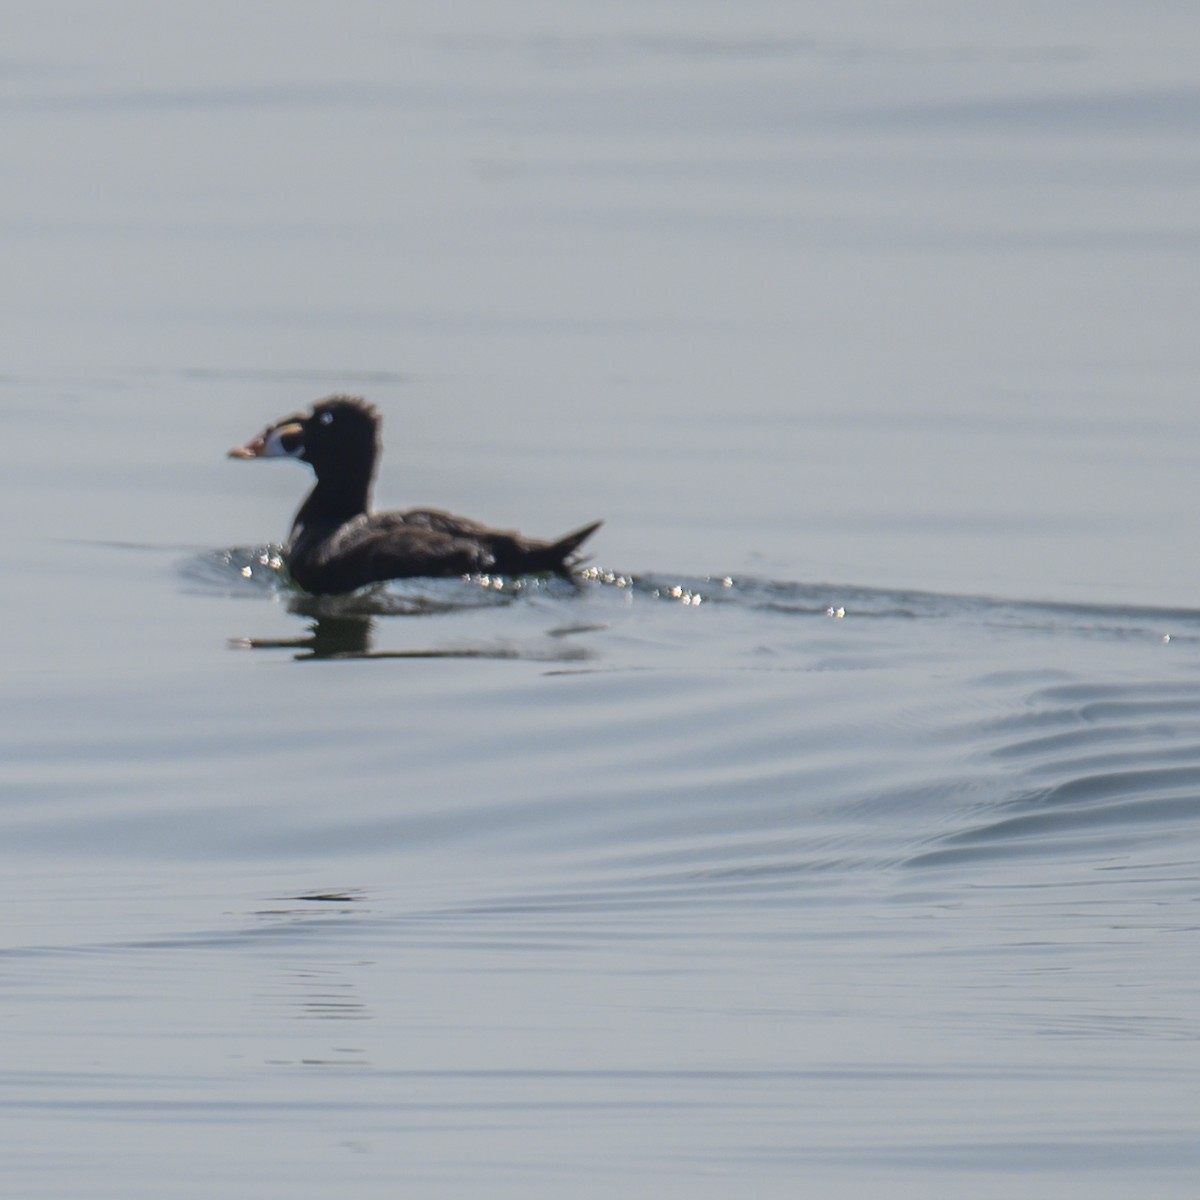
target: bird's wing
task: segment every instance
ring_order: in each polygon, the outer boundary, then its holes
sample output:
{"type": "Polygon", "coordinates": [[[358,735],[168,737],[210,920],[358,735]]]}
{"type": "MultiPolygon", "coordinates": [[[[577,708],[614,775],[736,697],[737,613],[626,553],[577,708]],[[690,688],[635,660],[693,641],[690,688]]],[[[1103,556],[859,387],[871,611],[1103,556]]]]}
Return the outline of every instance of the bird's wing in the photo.
{"type": "Polygon", "coordinates": [[[458,522],[442,513],[382,513],[346,524],[322,547],[321,558],[355,587],[396,578],[427,576],[451,576],[488,571],[494,560],[487,545],[471,538],[471,522],[458,522]],[[429,520],[425,517],[445,517],[443,521],[429,520]]]}

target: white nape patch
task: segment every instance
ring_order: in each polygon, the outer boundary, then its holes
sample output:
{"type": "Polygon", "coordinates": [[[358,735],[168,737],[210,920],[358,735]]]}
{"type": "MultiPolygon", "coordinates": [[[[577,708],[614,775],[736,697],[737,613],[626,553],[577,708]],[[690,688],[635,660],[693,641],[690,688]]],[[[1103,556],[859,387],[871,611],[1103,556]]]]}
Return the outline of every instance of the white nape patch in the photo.
{"type": "MultiPolygon", "coordinates": [[[[265,437],[260,457],[300,457],[304,448],[302,439],[297,438],[293,448],[289,449],[285,446],[281,435],[282,431],[278,429],[269,432],[265,437]]],[[[292,431],[294,436],[295,426],[291,426],[292,431]]]]}

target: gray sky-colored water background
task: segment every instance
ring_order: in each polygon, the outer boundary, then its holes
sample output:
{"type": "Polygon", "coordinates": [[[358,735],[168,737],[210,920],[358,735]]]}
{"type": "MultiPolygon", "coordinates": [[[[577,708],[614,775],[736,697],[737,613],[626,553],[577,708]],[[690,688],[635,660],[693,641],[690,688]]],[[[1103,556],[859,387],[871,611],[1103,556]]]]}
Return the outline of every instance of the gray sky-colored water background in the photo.
{"type": "Polygon", "coordinates": [[[17,1197],[770,1196],[1192,1196],[1199,1169],[1200,615],[1197,609],[1200,19],[1189,4],[705,3],[7,4],[0,60],[0,279],[4,620],[0,739],[0,1192],[17,1197]],[[269,569],[308,481],[295,463],[231,463],[226,449],[333,391],[367,395],[385,419],[380,506],[431,505],[546,537],[604,517],[582,585],[468,579],[395,585],[347,607],[313,605],[269,569]]]}

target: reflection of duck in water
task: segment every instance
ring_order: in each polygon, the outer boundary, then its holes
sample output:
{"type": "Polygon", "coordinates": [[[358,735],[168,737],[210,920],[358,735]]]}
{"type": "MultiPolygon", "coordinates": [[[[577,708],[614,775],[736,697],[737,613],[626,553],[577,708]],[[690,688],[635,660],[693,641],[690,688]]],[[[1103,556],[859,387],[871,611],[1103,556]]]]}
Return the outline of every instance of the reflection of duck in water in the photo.
{"type": "Polygon", "coordinates": [[[317,616],[310,625],[307,635],[294,638],[275,639],[241,638],[233,640],[234,647],[249,649],[294,649],[300,652],[295,657],[320,659],[375,657],[372,651],[373,631],[373,620],[367,615],[352,614],[344,616],[317,616]]]}
{"type": "Polygon", "coordinates": [[[601,523],[596,522],[552,542],[534,540],[433,509],[369,513],[370,491],[379,452],[379,416],[373,408],[356,397],[335,396],[319,402],[309,412],[287,417],[229,455],[237,458],[292,457],[311,464],[318,480],[296,515],[283,558],[294,581],[307,591],[319,594],[344,593],[375,582],[417,576],[455,576],[480,573],[515,575],[549,572],[570,576],[576,550],[601,523]]]}
{"type": "MultiPolygon", "coordinates": [[[[305,635],[293,638],[236,638],[230,643],[233,647],[243,649],[294,649],[296,659],[441,659],[450,658],[493,659],[517,659],[557,663],[579,662],[592,657],[588,650],[567,640],[567,635],[590,632],[596,627],[578,626],[549,630],[543,643],[520,645],[507,643],[466,646],[374,650],[375,620],[366,614],[345,614],[339,615],[305,613],[312,618],[305,635]]],[[[293,606],[292,612],[304,613],[307,606],[293,606]]]]}

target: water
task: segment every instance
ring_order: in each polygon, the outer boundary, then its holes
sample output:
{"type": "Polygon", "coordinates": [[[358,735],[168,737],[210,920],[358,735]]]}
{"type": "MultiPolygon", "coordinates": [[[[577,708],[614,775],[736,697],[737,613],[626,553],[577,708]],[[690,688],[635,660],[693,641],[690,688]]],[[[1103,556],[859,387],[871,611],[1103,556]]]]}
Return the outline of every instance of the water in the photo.
{"type": "Polygon", "coordinates": [[[0,821],[5,929],[0,951],[4,1192],[25,1197],[616,1195],[1191,1195],[1200,1158],[1196,1105],[1200,617],[1194,603],[1197,120],[1194,17],[1171,4],[1102,14],[1065,2],[994,12],[946,6],[460,6],[419,13],[365,6],[15,6],[2,64],[6,251],[0,554],[6,583],[0,821]],[[272,419],[337,389],[367,394],[386,415],[379,503],[438,505],[547,537],[603,516],[583,582],[415,581],[349,600],[313,602],[284,588],[270,562],[307,482],[293,463],[233,464],[222,455],[272,419]]]}

